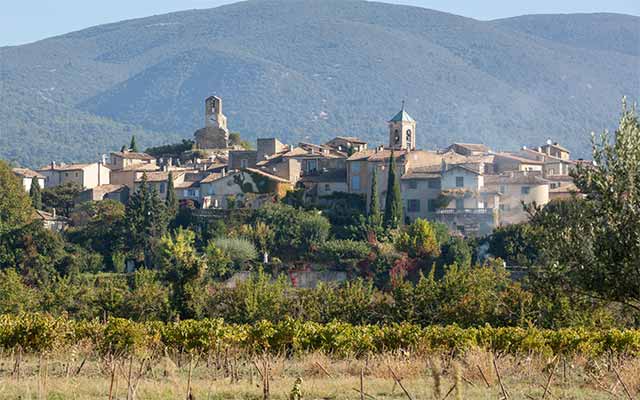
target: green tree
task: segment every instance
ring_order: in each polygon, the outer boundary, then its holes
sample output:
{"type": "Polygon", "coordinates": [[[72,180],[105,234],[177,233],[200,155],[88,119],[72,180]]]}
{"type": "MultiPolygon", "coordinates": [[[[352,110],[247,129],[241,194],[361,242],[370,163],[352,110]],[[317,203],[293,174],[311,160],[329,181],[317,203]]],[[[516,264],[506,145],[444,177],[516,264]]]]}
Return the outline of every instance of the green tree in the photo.
{"type": "Polygon", "coordinates": [[[192,231],[179,228],[174,235],[166,235],[161,238],[159,248],[159,263],[164,275],[164,279],[171,287],[170,301],[173,308],[181,318],[197,318],[202,316],[206,301],[204,274],[206,267],[206,262],[205,258],[197,254],[194,244],[195,235],[192,231]]]}
{"type": "Polygon", "coordinates": [[[29,194],[31,200],[32,206],[36,209],[42,209],[42,195],[41,188],[39,182],[37,178],[32,178],[29,194]]]}
{"type": "Polygon", "coordinates": [[[73,222],[73,226],[66,231],[68,240],[100,254],[107,260],[115,270],[115,266],[112,261],[114,253],[120,253],[124,250],[123,229],[125,214],[125,207],[122,203],[112,200],[105,200],[97,202],[86,202],[81,204],[71,212],[70,217],[73,222]]]}
{"type": "Polygon", "coordinates": [[[205,250],[205,257],[207,265],[207,274],[213,281],[221,278],[227,277],[231,271],[233,261],[225,251],[217,247],[214,241],[210,241],[205,250]]]}
{"type": "Polygon", "coordinates": [[[167,226],[165,206],[158,194],[154,186],[150,188],[147,182],[146,174],[143,174],[138,190],[132,195],[126,209],[124,221],[124,227],[126,242],[130,252],[140,261],[144,260],[145,265],[149,265],[152,252],[153,246],[157,241],[166,231],[167,226]]]}
{"type": "Polygon", "coordinates": [[[138,149],[135,136],[134,134],[131,139],[130,145],[129,146],[129,150],[133,152],[138,152],[138,149]]]}
{"type": "Polygon", "coordinates": [[[174,219],[177,214],[178,210],[178,202],[174,188],[173,173],[170,171],[168,175],[167,189],[166,204],[167,211],[170,219],[174,219]]]}
{"type": "Polygon", "coordinates": [[[384,222],[384,226],[389,229],[397,229],[402,223],[402,201],[399,181],[396,175],[396,162],[393,149],[392,148],[388,169],[387,191],[385,203],[384,222]]]}
{"type": "Polygon", "coordinates": [[[138,321],[144,321],[165,320],[169,314],[169,294],[167,289],[158,278],[156,271],[141,269],[134,274],[131,290],[125,296],[125,308],[127,311],[127,317],[132,318],[138,321]]]}
{"type": "Polygon", "coordinates": [[[625,103],[620,122],[612,141],[608,132],[593,137],[593,155],[594,165],[579,165],[573,175],[576,186],[586,198],[552,203],[534,213],[532,223],[539,238],[538,247],[540,254],[539,264],[545,266],[541,273],[549,275],[549,281],[559,281],[564,283],[566,289],[589,294],[600,299],[619,302],[640,310],[640,166],[640,122],[635,110],[627,108],[625,103]]]}
{"type": "Polygon", "coordinates": [[[412,258],[432,258],[440,256],[440,247],[438,243],[435,231],[428,221],[421,219],[417,219],[414,223],[407,227],[401,232],[398,235],[395,242],[398,250],[406,252],[412,258]]]}
{"type": "Polygon", "coordinates": [[[378,169],[374,168],[372,176],[371,187],[370,201],[369,208],[369,223],[374,227],[379,227],[382,223],[382,217],[379,203],[378,190],[377,174],[377,170],[378,169]]]}
{"type": "Polygon", "coordinates": [[[54,209],[59,213],[65,216],[69,216],[75,205],[75,199],[82,190],[81,186],[75,183],[67,183],[67,184],[45,189],[42,192],[42,200],[44,208],[48,210],[54,209]]]}
{"type": "Polygon", "coordinates": [[[20,276],[14,269],[7,269],[0,272],[0,315],[5,314],[18,314],[24,312],[34,311],[36,309],[38,297],[36,291],[25,285],[20,276]]]}
{"type": "Polygon", "coordinates": [[[33,216],[33,209],[29,197],[25,191],[19,180],[13,173],[11,169],[5,162],[0,160],[0,237],[8,232],[19,228],[29,223],[33,216]]]}

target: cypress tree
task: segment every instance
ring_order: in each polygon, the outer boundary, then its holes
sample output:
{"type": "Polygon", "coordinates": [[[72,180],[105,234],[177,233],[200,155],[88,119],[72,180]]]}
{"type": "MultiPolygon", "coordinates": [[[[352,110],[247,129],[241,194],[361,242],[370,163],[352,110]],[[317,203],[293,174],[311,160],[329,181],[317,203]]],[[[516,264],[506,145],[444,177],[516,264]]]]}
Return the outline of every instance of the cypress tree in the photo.
{"type": "Polygon", "coordinates": [[[396,163],[393,149],[392,148],[390,158],[388,176],[384,218],[384,226],[389,229],[395,229],[401,224],[402,218],[402,202],[399,181],[396,175],[396,163]]]}
{"type": "Polygon", "coordinates": [[[143,175],[137,191],[132,195],[127,206],[125,218],[125,229],[127,233],[126,241],[129,247],[129,249],[138,260],[144,259],[145,264],[149,265],[149,257],[151,253],[151,248],[155,240],[159,239],[166,231],[167,225],[165,205],[154,186],[150,190],[147,180],[146,174],[143,175]]]}
{"type": "Polygon", "coordinates": [[[374,226],[378,226],[382,224],[382,219],[379,202],[377,185],[378,187],[377,178],[377,171],[374,167],[372,178],[371,187],[371,194],[369,208],[369,216],[370,224],[374,226]]]}
{"type": "Polygon", "coordinates": [[[31,183],[29,194],[33,207],[38,210],[42,209],[42,194],[40,186],[38,182],[38,178],[33,176],[31,183]]]}
{"type": "Polygon", "coordinates": [[[171,170],[168,175],[167,189],[166,202],[167,211],[170,218],[174,218],[177,213],[178,208],[178,204],[174,189],[173,176],[171,170]]]}
{"type": "Polygon", "coordinates": [[[134,152],[138,152],[138,150],[135,135],[133,135],[131,139],[130,145],[129,147],[130,151],[134,152]]]}

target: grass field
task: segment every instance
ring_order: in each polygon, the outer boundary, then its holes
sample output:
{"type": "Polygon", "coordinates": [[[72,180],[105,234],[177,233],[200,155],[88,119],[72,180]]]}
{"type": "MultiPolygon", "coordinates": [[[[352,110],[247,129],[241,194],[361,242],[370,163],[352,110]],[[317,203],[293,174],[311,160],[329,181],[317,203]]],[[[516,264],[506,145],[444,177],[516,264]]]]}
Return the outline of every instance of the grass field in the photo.
{"type": "Polygon", "coordinates": [[[111,391],[111,399],[186,399],[190,387],[191,399],[261,399],[265,397],[264,385],[268,385],[270,399],[293,399],[292,393],[296,379],[301,378],[300,391],[303,399],[360,399],[361,372],[365,399],[464,399],[498,399],[504,397],[502,386],[510,399],[637,399],[640,393],[640,360],[594,360],[578,357],[567,359],[539,356],[497,357],[495,365],[491,353],[478,350],[452,360],[448,355],[416,356],[404,354],[385,354],[362,359],[337,359],[318,353],[291,358],[279,357],[249,357],[226,355],[225,359],[204,357],[190,363],[186,357],[160,357],[152,363],[129,359],[111,360],[90,359],[84,362],[71,353],[48,358],[25,358],[21,363],[19,374],[15,369],[15,356],[5,353],[0,363],[0,399],[108,399],[111,391]],[[268,383],[262,378],[268,370],[268,383]],[[501,378],[496,375],[496,365],[501,378]],[[394,379],[394,373],[402,385],[394,379]]]}

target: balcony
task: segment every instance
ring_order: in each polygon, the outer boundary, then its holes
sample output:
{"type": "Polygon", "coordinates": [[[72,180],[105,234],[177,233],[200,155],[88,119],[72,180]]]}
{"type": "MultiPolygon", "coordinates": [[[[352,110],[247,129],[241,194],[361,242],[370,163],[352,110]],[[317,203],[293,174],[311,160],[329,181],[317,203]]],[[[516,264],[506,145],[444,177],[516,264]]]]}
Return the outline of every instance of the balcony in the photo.
{"type": "Polygon", "coordinates": [[[444,209],[440,209],[436,211],[435,210],[435,214],[467,214],[486,215],[493,214],[494,210],[493,208],[466,208],[462,209],[452,208],[446,208],[444,209]]]}

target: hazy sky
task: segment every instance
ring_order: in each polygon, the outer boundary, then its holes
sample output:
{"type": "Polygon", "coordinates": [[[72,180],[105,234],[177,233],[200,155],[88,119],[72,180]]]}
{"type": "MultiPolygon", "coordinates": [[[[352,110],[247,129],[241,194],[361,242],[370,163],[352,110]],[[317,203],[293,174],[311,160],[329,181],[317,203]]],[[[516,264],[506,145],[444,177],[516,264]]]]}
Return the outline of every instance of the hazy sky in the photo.
{"type": "MultiPolygon", "coordinates": [[[[0,46],[27,43],[51,36],[105,23],[181,10],[200,8],[208,8],[234,2],[227,0],[3,0],[0,16],[0,46]]],[[[484,20],[528,14],[551,13],[599,12],[610,12],[640,15],[640,0],[455,0],[388,0],[384,2],[415,5],[484,20]]]]}

